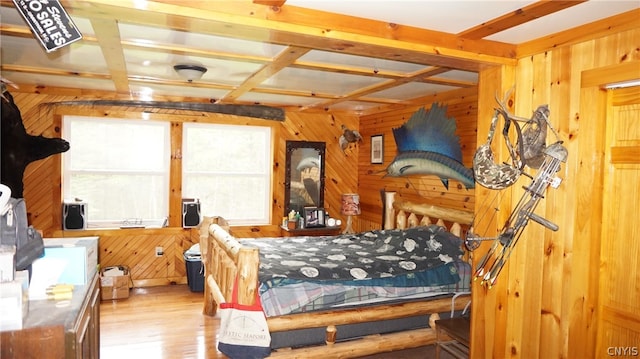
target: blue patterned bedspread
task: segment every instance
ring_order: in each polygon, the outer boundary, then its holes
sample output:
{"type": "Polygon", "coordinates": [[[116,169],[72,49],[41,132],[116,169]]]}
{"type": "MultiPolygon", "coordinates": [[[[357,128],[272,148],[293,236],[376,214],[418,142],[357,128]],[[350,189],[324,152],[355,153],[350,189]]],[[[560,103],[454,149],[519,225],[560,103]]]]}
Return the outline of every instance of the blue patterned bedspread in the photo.
{"type": "Polygon", "coordinates": [[[239,240],[243,245],[259,247],[260,253],[260,263],[259,280],[263,288],[279,286],[306,281],[349,285],[386,286],[403,287],[444,285],[457,283],[460,279],[453,263],[462,255],[461,240],[440,226],[431,225],[402,230],[379,230],[349,235],[318,237],[296,237],[249,239],[239,240]]]}

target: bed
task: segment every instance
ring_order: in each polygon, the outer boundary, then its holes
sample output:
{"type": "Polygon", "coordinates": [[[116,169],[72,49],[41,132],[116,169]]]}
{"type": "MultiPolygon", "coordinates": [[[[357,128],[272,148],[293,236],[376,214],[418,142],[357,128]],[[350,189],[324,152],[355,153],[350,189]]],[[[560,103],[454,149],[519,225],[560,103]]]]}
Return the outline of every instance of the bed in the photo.
{"type": "Polygon", "coordinates": [[[215,315],[219,304],[229,300],[236,276],[238,280],[238,302],[250,305],[258,290],[272,338],[272,358],[292,358],[319,355],[347,358],[422,346],[435,343],[436,339],[433,322],[455,310],[461,310],[469,303],[471,270],[468,254],[463,252],[460,238],[473,217],[471,212],[441,208],[432,205],[418,204],[395,199],[395,193],[386,193],[384,229],[355,234],[329,237],[307,237],[235,239],[222,217],[205,217],[200,226],[200,244],[205,272],[204,315],[215,315]],[[337,262],[351,264],[332,271],[337,262]]]}

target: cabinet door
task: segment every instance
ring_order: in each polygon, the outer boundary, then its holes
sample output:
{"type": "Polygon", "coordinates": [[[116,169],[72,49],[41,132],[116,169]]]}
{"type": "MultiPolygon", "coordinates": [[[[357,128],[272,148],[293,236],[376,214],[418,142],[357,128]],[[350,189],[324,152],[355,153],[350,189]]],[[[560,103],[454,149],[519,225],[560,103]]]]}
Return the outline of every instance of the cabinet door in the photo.
{"type": "Polygon", "coordinates": [[[98,275],[92,281],[91,288],[88,293],[77,321],[74,330],[67,335],[67,358],[84,359],[95,359],[99,358],[99,301],[100,297],[98,281],[98,275]]]}

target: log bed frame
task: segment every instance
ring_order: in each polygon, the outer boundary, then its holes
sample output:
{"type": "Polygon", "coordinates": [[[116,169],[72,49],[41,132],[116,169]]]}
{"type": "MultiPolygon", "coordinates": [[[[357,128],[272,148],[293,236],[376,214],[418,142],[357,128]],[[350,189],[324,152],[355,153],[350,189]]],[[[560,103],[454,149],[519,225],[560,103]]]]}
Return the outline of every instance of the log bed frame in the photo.
{"type": "MultiPolygon", "coordinates": [[[[386,304],[335,311],[324,311],[293,314],[266,318],[271,333],[297,329],[326,327],[326,345],[295,348],[283,348],[272,351],[270,358],[298,358],[329,354],[333,357],[348,358],[423,346],[435,343],[436,337],[433,322],[439,318],[437,313],[448,312],[452,307],[452,298],[448,297],[398,304],[386,304]],[[429,319],[430,328],[415,329],[396,333],[372,335],[353,340],[335,343],[336,326],[340,325],[406,317],[416,315],[431,315],[429,319]]],[[[220,217],[205,217],[200,226],[200,244],[205,272],[204,314],[214,316],[220,303],[226,302],[230,298],[234,281],[238,273],[238,301],[242,304],[252,304],[258,282],[259,252],[257,248],[243,247],[229,232],[225,221],[220,217]]],[[[449,224],[449,232],[461,237],[463,227],[471,223],[473,219],[473,213],[459,210],[454,210],[428,205],[395,200],[395,192],[386,192],[385,220],[384,229],[396,228],[401,229],[434,223],[446,227],[445,223],[449,224]]],[[[470,300],[470,295],[463,295],[466,300],[455,301],[455,309],[461,311],[470,300]]]]}

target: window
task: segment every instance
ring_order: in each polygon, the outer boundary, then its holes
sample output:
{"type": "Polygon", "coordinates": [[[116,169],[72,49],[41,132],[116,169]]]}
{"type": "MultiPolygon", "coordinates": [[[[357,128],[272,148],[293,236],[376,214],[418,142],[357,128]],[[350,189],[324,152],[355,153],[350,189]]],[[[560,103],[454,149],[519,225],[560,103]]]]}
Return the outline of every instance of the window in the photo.
{"type": "Polygon", "coordinates": [[[200,200],[202,214],[209,216],[222,216],[233,224],[270,224],[271,202],[271,166],[272,160],[271,127],[184,123],[183,128],[183,157],[182,166],[183,174],[182,189],[184,198],[196,198],[200,200]]]}
{"type": "Polygon", "coordinates": [[[94,228],[111,228],[131,224],[140,224],[148,226],[161,225],[168,216],[170,149],[170,126],[169,122],[119,120],[72,116],[64,116],[64,134],[71,144],[70,150],[63,154],[63,195],[66,202],[77,198],[88,204],[88,226],[94,228]]]}

